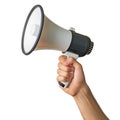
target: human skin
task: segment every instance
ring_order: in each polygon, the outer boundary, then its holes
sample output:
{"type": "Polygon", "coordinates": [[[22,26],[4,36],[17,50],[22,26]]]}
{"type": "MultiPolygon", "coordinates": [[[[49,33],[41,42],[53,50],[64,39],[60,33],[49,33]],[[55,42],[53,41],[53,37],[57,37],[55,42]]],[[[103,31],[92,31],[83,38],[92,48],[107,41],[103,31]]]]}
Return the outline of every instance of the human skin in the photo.
{"type": "Polygon", "coordinates": [[[77,105],[82,116],[84,120],[109,120],[108,118],[100,107],[92,93],[89,87],[86,82],[84,72],[81,64],[74,59],[72,58],[68,58],[65,56],[60,56],[59,59],[58,67],[57,74],[58,72],[57,81],[60,82],[70,82],[67,88],[62,87],[60,86],[61,89],[65,92],[73,97],[77,105]]]}

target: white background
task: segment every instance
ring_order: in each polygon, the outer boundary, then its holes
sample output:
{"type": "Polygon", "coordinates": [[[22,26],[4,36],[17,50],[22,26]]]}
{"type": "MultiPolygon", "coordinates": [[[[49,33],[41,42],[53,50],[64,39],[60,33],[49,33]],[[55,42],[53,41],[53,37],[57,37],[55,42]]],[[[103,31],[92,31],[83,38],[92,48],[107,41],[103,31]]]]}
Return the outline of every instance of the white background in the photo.
{"type": "Polygon", "coordinates": [[[95,44],[94,48],[91,54],[82,58],[77,59],[83,66],[87,81],[95,97],[102,108],[107,115],[111,120],[119,120],[120,118],[119,114],[120,102],[120,81],[120,45],[120,5],[119,0],[18,0],[5,0],[0,2],[0,120],[44,120],[51,119],[64,120],[68,119],[73,120],[83,120],[73,99],[73,98],[63,92],[58,86],[56,79],[57,74],[56,72],[57,68],[58,58],[61,53],[60,51],[46,50],[37,51],[28,56],[23,55],[21,51],[21,40],[22,32],[25,20],[27,15],[32,7],[36,4],[41,4],[44,10],[46,16],[47,16],[53,21],[65,29],[69,29],[70,27],[74,27],[78,33],[88,35],[95,44]]]}

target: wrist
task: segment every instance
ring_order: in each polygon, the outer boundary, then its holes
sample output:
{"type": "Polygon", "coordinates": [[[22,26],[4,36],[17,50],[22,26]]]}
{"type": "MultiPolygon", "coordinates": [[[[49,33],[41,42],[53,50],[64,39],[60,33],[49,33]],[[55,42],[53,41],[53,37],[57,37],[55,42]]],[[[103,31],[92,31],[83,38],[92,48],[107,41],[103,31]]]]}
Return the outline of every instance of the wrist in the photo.
{"type": "Polygon", "coordinates": [[[75,100],[80,99],[81,99],[85,96],[89,96],[91,93],[90,89],[86,82],[84,82],[81,87],[77,94],[74,96],[73,96],[75,100]]]}

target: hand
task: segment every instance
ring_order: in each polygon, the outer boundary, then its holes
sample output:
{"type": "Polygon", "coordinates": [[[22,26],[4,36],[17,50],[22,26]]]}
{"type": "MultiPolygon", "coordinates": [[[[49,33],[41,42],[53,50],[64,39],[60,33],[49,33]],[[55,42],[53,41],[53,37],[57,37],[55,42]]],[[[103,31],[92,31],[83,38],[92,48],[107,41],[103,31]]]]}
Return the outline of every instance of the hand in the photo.
{"type": "Polygon", "coordinates": [[[62,56],[59,57],[58,69],[57,71],[58,75],[57,80],[59,82],[70,82],[67,88],[64,88],[60,86],[61,88],[62,89],[67,93],[72,96],[74,96],[79,92],[82,87],[86,82],[85,83],[85,78],[84,74],[83,69],[80,63],[79,63],[74,59],[70,57],[71,58],[67,58],[67,57],[62,55],[62,56]]]}

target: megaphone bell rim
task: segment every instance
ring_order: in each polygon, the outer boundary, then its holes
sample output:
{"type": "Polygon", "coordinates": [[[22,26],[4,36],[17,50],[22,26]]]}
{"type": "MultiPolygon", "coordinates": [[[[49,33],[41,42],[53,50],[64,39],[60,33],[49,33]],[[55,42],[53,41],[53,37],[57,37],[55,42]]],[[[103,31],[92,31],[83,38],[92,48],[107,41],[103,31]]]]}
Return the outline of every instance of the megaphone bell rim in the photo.
{"type": "Polygon", "coordinates": [[[41,36],[42,31],[44,23],[44,13],[43,9],[41,5],[35,5],[31,10],[28,15],[23,29],[22,38],[22,43],[21,47],[22,45],[22,50],[25,55],[28,55],[33,52],[36,47],[37,43],[38,44],[40,36],[41,36]],[[33,46],[29,52],[26,52],[24,48],[24,38],[26,30],[27,25],[30,18],[32,14],[36,8],[39,8],[41,12],[41,18],[40,25],[41,23],[40,30],[37,32],[39,32],[36,40],[33,46]]]}

